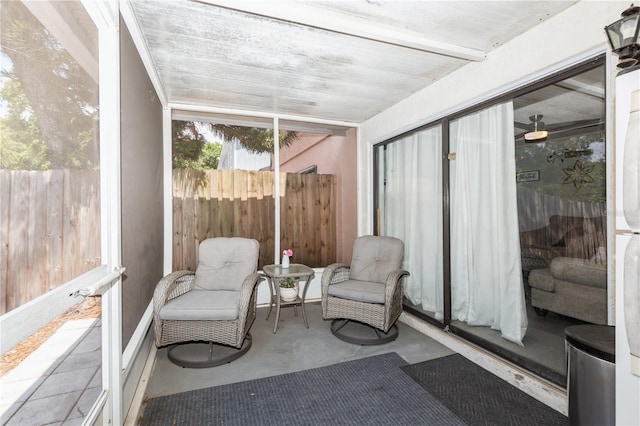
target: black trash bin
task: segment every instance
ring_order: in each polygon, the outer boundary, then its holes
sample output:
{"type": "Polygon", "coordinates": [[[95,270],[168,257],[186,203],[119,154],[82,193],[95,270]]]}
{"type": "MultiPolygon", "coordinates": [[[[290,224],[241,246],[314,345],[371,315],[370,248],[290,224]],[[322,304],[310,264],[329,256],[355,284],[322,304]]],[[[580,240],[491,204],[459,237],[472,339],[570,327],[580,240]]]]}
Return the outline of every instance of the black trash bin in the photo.
{"type": "Polygon", "coordinates": [[[567,387],[568,399],[568,416],[570,425],[595,425],[600,426],[615,425],[615,327],[611,326],[591,325],[577,325],[565,328],[565,336],[568,355],[567,387]]]}

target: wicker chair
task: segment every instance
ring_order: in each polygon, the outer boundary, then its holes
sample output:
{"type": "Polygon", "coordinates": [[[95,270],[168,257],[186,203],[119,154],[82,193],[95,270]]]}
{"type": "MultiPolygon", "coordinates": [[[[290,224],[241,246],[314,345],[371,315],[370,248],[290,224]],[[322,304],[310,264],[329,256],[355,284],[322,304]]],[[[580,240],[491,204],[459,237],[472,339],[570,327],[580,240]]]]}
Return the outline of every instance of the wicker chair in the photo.
{"type": "Polygon", "coordinates": [[[155,290],[153,298],[155,342],[157,347],[170,346],[168,356],[171,361],[184,367],[201,368],[224,364],[238,358],[248,351],[251,345],[249,330],[255,318],[257,285],[261,278],[257,271],[259,244],[256,240],[241,238],[211,238],[201,242],[199,249],[199,262],[196,272],[188,271],[174,272],[161,279],[155,290]],[[218,345],[217,350],[213,350],[214,343],[218,345]]]}
{"type": "Polygon", "coordinates": [[[337,263],[329,266],[324,270],[321,282],[323,319],[332,319],[331,330],[335,336],[350,343],[365,345],[383,344],[395,340],[398,335],[398,329],[395,323],[402,312],[402,278],[410,274],[401,268],[404,249],[404,243],[395,237],[364,236],[355,240],[351,266],[337,263]],[[349,333],[345,327],[353,321],[370,326],[376,334],[372,337],[365,337],[353,333],[354,327],[349,333]]]}

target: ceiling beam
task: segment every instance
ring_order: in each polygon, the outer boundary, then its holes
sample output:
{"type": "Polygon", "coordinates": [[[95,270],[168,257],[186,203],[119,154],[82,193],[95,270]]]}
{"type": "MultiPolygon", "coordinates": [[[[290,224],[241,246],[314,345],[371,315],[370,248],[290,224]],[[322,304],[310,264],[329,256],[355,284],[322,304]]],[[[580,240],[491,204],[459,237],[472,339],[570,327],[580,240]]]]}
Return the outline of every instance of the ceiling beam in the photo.
{"type": "Polygon", "coordinates": [[[222,115],[235,116],[253,117],[258,119],[263,118],[268,118],[270,119],[277,118],[282,122],[286,122],[289,126],[293,126],[293,122],[318,125],[317,128],[334,128],[335,132],[359,127],[358,123],[334,120],[285,114],[234,109],[218,107],[177,103],[170,102],[168,105],[172,110],[178,110],[180,115],[173,115],[181,117],[180,119],[187,119],[188,111],[194,112],[214,114],[222,115]]]}
{"type": "Polygon", "coordinates": [[[581,81],[575,78],[569,78],[557,83],[556,82],[556,86],[566,89],[584,94],[603,100],[605,99],[605,90],[603,86],[601,87],[581,81]]]}
{"type": "MultiPolygon", "coordinates": [[[[273,129],[273,117],[266,117],[244,116],[206,112],[171,109],[171,116],[173,120],[188,121],[205,122],[237,126],[273,129]]],[[[279,120],[279,128],[283,130],[341,136],[345,136],[347,131],[352,127],[336,126],[332,126],[328,124],[318,123],[310,123],[305,121],[279,120]]]]}
{"type": "Polygon", "coordinates": [[[97,46],[91,46],[92,37],[86,33],[81,24],[77,22],[74,16],[66,7],[65,2],[33,1],[23,1],[24,6],[30,11],[87,73],[95,82],[98,82],[98,61],[94,53],[97,53],[97,46]]]}
{"type": "Polygon", "coordinates": [[[192,0],[194,1],[237,11],[316,28],[342,34],[407,48],[472,61],[483,61],[487,54],[483,51],[425,38],[419,34],[369,21],[359,18],[325,10],[318,7],[291,2],[268,2],[221,0],[192,0]]]}

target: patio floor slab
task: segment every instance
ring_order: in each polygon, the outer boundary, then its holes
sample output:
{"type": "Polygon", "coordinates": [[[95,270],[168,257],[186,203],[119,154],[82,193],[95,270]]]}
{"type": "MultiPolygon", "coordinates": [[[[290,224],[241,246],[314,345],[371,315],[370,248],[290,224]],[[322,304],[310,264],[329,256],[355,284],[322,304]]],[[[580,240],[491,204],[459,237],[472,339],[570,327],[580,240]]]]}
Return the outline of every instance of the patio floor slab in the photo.
{"type": "Polygon", "coordinates": [[[91,318],[67,321],[44,343],[26,358],[15,368],[0,378],[0,423],[5,426],[34,424],[51,425],[67,425],[80,424],[101,392],[101,334],[100,319],[91,318]]]}

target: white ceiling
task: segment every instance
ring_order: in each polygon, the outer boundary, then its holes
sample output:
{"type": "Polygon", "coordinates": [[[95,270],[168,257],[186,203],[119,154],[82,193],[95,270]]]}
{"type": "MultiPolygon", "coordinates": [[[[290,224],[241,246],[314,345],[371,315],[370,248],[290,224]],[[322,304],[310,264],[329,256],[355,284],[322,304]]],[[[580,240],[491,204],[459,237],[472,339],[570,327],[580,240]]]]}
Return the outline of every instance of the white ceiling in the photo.
{"type": "Polygon", "coordinates": [[[132,10],[167,99],[169,103],[280,115],[292,118],[306,118],[353,123],[360,123],[473,60],[481,60],[494,49],[572,5],[575,1],[280,1],[245,2],[170,0],[131,0],[132,10]]]}
{"type": "Polygon", "coordinates": [[[530,117],[536,114],[543,114],[542,121],[549,130],[558,129],[572,130],[596,127],[600,124],[604,124],[605,114],[605,96],[604,65],[589,70],[556,83],[548,85],[514,98],[514,113],[516,136],[532,129],[530,117]]]}

